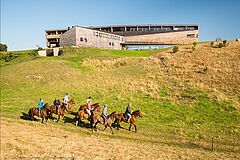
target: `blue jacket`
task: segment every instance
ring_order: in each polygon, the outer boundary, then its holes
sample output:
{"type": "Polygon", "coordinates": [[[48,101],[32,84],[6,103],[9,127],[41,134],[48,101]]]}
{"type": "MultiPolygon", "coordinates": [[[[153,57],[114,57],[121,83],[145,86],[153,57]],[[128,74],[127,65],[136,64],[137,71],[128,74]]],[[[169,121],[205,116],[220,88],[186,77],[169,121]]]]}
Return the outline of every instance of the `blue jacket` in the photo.
{"type": "Polygon", "coordinates": [[[45,104],[41,101],[39,101],[38,104],[38,108],[41,109],[44,105],[45,104]]]}

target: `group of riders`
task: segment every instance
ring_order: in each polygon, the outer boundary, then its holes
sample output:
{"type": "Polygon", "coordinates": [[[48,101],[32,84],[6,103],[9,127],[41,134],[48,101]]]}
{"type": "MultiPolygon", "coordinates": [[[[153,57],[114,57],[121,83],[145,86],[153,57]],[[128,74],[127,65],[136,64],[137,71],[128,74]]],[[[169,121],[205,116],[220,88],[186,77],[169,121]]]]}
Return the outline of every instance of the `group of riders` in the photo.
{"type": "MultiPolygon", "coordinates": [[[[85,109],[85,114],[86,112],[89,116],[89,120],[93,116],[91,112],[91,110],[93,110],[92,106],[91,97],[88,97],[86,101],[86,105],[87,107],[85,109]]],[[[130,102],[126,108],[124,115],[124,118],[125,116],[128,123],[131,117],[132,112],[131,109],[131,105],[130,102]]],[[[61,105],[61,103],[57,96],[53,103],[56,108],[56,112],[58,113],[61,105]]],[[[104,104],[104,106],[101,116],[103,117],[104,121],[106,121],[107,115],[107,104],[104,104]]],[[[68,109],[68,104],[69,100],[68,98],[68,94],[67,92],[63,98],[63,103],[65,104],[66,108],[67,111],[68,109]]],[[[39,114],[44,105],[44,102],[42,98],[40,98],[40,100],[38,102],[38,106],[37,108],[39,112],[39,114]]]]}
{"type": "MultiPolygon", "coordinates": [[[[58,112],[61,105],[61,103],[59,99],[57,98],[59,97],[56,97],[53,103],[56,108],[57,112],[58,112]]],[[[39,112],[39,114],[44,105],[44,102],[42,98],[40,98],[40,100],[38,102],[38,107],[37,108],[39,112]]],[[[66,108],[67,110],[68,108],[68,100],[69,102],[68,97],[68,93],[66,93],[63,99],[63,103],[65,104],[66,108]]]]}

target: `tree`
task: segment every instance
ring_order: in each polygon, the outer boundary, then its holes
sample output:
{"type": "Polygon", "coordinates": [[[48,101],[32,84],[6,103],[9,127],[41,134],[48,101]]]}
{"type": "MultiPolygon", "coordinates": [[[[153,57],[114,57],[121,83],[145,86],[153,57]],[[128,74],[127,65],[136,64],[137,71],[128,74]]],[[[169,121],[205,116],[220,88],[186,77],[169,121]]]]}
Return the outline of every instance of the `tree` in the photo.
{"type": "Polygon", "coordinates": [[[5,44],[0,43],[0,51],[7,51],[7,45],[5,44]]]}

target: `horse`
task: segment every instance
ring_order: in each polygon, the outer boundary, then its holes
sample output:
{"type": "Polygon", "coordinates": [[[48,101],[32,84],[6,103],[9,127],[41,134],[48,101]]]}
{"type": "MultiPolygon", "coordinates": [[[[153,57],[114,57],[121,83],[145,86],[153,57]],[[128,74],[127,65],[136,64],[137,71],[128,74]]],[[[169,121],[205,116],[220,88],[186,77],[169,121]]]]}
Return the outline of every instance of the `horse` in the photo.
{"type": "Polygon", "coordinates": [[[50,109],[48,103],[47,103],[41,108],[40,113],[36,107],[30,108],[28,113],[29,113],[30,118],[31,116],[31,120],[33,120],[35,115],[42,118],[42,123],[43,123],[45,118],[47,124],[47,122],[48,118],[50,114],[50,109]]]}
{"type": "Polygon", "coordinates": [[[68,106],[66,110],[68,113],[71,113],[73,104],[75,105],[76,104],[74,99],[70,99],[72,100],[68,101],[68,106]]]}
{"type": "MultiPolygon", "coordinates": [[[[83,104],[82,106],[81,104],[78,111],[83,110],[85,110],[87,108],[87,104],[83,104]]],[[[95,104],[91,104],[91,108],[94,108],[100,104],[98,103],[93,103],[95,104]]]]}
{"type": "Polygon", "coordinates": [[[137,110],[133,112],[131,116],[130,121],[129,132],[131,130],[131,126],[134,125],[135,129],[135,134],[137,131],[136,123],[137,117],[143,117],[142,112],[141,114],[140,110],[137,110]]]}
{"type": "Polygon", "coordinates": [[[106,117],[106,122],[104,119],[101,115],[93,115],[92,120],[91,118],[91,122],[92,134],[93,132],[93,128],[96,128],[97,124],[100,123],[104,125],[105,127],[103,131],[105,131],[108,126],[111,130],[113,135],[114,133],[112,129],[112,124],[114,120],[115,119],[117,114],[116,115],[116,111],[115,111],[113,112],[109,115],[106,117]]]}
{"type": "MultiPolygon", "coordinates": [[[[137,110],[133,112],[129,121],[130,124],[129,131],[131,130],[131,126],[134,125],[135,129],[135,132],[137,132],[136,121],[137,117],[143,117],[142,112],[141,114],[140,110],[137,110]]],[[[122,121],[126,123],[128,123],[126,117],[125,119],[125,114],[123,113],[119,114],[118,115],[117,113],[116,118],[114,123],[116,124],[117,122],[117,128],[119,131],[119,127],[122,128],[120,125],[120,121],[121,123],[122,121]]]]}
{"type": "MultiPolygon", "coordinates": [[[[81,105],[78,112],[77,111],[76,120],[77,118],[76,122],[76,126],[78,126],[79,122],[82,124],[83,119],[88,119],[89,121],[89,114],[85,113],[86,105],[81,105]]],[[[100,108],[101,109],[99,105],[99,103],[96,103],[92,105],[94,107],[92,111],[91,112],[92,115],[94,115],[98,112],[100,112],[100,108]]]]}
{"type": "Polygon", "coordinates": [[[127,120],[126,116],[125,118],[125,113],[121,113],[116,115],[116,120],[115,118],[114,124],[116,124],[117,128],[118,131],[120,127],[121,128],[123,127],[120,126],[120,122],[122,122],[122,121],[126,123],[128,123],[127,120]]]}
{"type": "Polygon", "coordinates": [[[58,116],[57,123],[59,120],[61,115],[63,119],[64,118],[64,114],[66,109],[66,107],[65,103],[61,103],[61,106],[60,106],[58,111],[55,105],[50,106],[50,116],[52,119],[52,113],[59,115],[58,116]]]}

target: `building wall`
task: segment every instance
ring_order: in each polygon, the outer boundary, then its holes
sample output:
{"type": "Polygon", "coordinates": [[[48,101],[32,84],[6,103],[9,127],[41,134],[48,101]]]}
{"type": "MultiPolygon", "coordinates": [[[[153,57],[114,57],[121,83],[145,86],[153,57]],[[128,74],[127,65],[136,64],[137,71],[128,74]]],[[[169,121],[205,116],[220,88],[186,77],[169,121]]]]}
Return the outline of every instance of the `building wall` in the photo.
{"type": "Polygon", "coordinates": [[[75,27],[71,29],[64,33],[65,34],[60,35],[60,46],[76,46],[76,29],[75,27]]]}
{"type": "Polygon", "coordinates": [[[116,49],[122,49],[121,43],[123,42],[123,37],[121,36],[103,32],[85,28],[80,27],[76,26],[60,36],[60,46],[68,46],[87,47],[97,48],[116,49]]]}
{"type": "Polygon", "coordinates": [[[76,27],[76,46],[81,47],[90,47],[97,48],[116,49],[122,49],[121,43],[123,42],[123,37],[121,36],[103,32],[85,28],[80,27],[76,27]]]}
{"type": "Polygon", "coordinates": [[[173,32],[165,33],[151,34],[145,35],[127,36],[125,38],[125,43],[147,43],[152,44],[150,43],[161,44],[188,44],[199,41],[198,40],[198,36],[199,32],[198,30],[193,30],[189,31],[185,31],[173,32]],[[191,36],[195,35],[194,36],[194,37],[191,36]],[[190,37],[187,36],[189,35],[190,37]]]}

